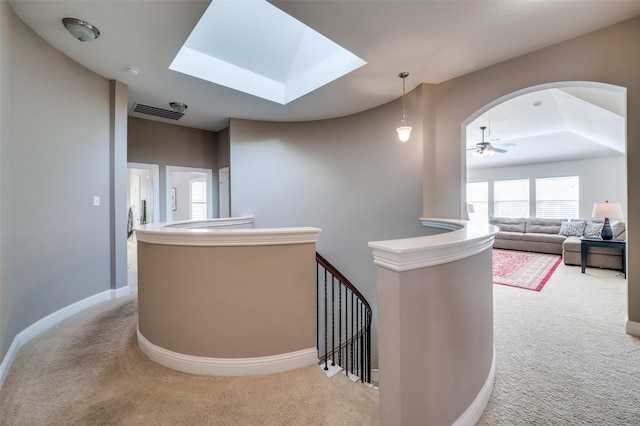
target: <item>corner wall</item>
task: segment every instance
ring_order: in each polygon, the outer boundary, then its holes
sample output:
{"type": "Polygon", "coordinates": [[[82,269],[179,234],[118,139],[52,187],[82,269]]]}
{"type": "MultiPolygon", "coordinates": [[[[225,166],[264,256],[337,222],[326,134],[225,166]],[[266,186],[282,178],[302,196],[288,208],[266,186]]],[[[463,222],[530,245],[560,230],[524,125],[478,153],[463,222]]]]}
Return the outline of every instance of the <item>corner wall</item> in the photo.
{"type": "Polygon", "coordinates": [[[0,355],[4,358],[15,336],[30,325],[61,308],[90,296],[110,289],[110,196],[111,182],[110,159],[110,89],[108,81],[72,61],[49,45],[24,25],[12,11],[8,2],[0,1],[0,41],[2,105],[0,112],[2,132],[0,159],[0,248],[2,255],[0,275],[0,355]],[[93,196],[100,196],[101,206],[93,207],[93,196]]]}

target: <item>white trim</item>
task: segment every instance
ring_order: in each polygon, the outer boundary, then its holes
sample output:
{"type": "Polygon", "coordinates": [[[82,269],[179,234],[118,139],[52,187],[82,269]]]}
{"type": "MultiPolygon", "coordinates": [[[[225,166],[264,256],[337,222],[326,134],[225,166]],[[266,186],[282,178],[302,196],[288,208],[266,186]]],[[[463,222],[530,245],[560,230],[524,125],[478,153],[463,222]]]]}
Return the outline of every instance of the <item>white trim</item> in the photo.
{"type": "Polygon", "coordinates": [[[186,246],[256,246],[316,243],[320,229],[311,227],[285,228],[272,228],[256,229],[252,228],[253,217],[240,217],[239,218],[217,219],[210,219],[202,221],[191,221],[171,223],[153,224],[145,225],[135,229],[137,241],[142,242],[156,244],[186,246]]]}
{"type": "Polygon", "coordinates": [[[452,426],[473,426],[478,422],[484,411],[491,395],[494,384],[496,371],[496,360],[495,345],[493,351],[492,364],[488,375],[484,385],[472,403],[458,419],[454,422],[452,426]]]}
{"type": "Polygon", "coordinates": [[[95,306],[106,301],[124,296],[129,293],[128,287],[122,287],[115,290],[108,290],[89,297],[62,308],[57,311],[50,314],[29,326],[16,335],[11,344],[0,366],[0,388],[1,388],[15,358],[20,348],[34,338],[66,319],[85,309],[95,306]]]}
{"type": "Polygon", "coordinates": [[[372,369],[371,372],[370,379],[371,383],[375,383],[377,384],[376,386],[380,385],[379,384],[379,369],[372,369]]]}
{"type": "Polygon", "coordinates": [[[638,337],[640,337],[640,323],[632,321],[631,321],[627,319],[626,324],[626,333],[633,336],[638,337]]]}
{"type": "Polygon", "coordinates": [[[424,219],[420,221],[428,226],[443,229],[448,229],[449,231],[434,235],[396,240],[370,242],[369,247],[373,248],[374,264],[398,272],[423,268],[452,262],[478,254],[492,247],[495,235],[498,231],[497,227],[488,224],[448,219],[424,219]]]}
{"type": "Polygon", "coordinates": [[[311,348],[288,353],[270,356],[249,358],[215,358],[195,356],[174,352],[158,346],[148,341],[142,334],[138,327],[137,331],[138,345],[142,352],[155,362],[169,368],[190,374],[218,376],[249,376],[269,374],[287,371],[318,364],[317,348],[311,348]]]}
{"type": "Polygon", "coordinates": [[[120,287],[119,288],[110,290],[110,297],[112,299],[116,299],[127,296],[131,293],[128,285],[120,287]]]}

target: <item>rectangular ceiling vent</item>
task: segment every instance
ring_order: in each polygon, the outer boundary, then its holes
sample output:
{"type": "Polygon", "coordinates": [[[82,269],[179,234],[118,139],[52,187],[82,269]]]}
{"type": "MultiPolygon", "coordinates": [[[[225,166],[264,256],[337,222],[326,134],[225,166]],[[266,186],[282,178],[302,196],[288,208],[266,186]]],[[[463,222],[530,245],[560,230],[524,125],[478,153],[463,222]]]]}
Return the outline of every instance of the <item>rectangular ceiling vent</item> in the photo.
{"type": "Polygon", "coordinates": [[[150,115],[163,118],[175,120],[179,120],[185,113],[168,110],[141,104],[135,102],[131,110],[133,112],[150,115]]]}

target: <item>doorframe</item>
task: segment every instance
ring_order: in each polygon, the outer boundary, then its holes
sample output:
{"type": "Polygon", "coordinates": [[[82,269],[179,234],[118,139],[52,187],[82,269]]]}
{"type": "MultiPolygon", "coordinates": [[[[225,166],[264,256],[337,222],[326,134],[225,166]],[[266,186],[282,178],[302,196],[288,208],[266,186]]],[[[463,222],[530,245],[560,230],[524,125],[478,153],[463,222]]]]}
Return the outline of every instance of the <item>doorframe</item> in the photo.
{"type": "Polygon", "coordinates": [[[230,167],[225,167],[218,170],[218,177],[219,189],[218,193],[219,203],[219,218],[227,218],[231,216],[230,189],[230,167]],[[226,184],[222,177],[226,173],[226,184]]]}
{"type": "MultiPolygon", "coordinates": [[[[153,184],[153,217],[150,223],[160,223],[160,182],[159,165],[157,164],[142,163],[132,162],[127,162],[127,169],[140,169],[149,170],[151,175],[151,179],[153,184]]],[[[128,178],[127,180],[127,185],[129,185],[128,178]]]]}
{"type": "Polygon", "coordinates": [[[166,222],[173,222],[173,213],[171,200],[172,196],[171,191],[173,186],[172,179],[172,172],[193,173],[202,173],[206,175],[207,193],[207,218],[213,218],[213,173],[212,169],[197,168],[189,167],[165,165],[166,191],[165,197],[166,217],[166,222]]]}

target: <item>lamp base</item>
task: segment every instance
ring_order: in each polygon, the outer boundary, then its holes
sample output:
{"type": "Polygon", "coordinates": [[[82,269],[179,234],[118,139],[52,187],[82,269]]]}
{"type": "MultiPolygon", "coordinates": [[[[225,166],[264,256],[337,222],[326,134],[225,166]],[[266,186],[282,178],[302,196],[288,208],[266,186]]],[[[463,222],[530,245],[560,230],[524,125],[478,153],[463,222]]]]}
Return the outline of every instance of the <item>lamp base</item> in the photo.
{"type": "Polygon", "coordinates": [[[610,225],[609,218],[605,218],[604,221],[603,227],[601,231],[601,238],[604,240],[611,240],[613,237],[613,233],[612,229],[610,225]]]}

